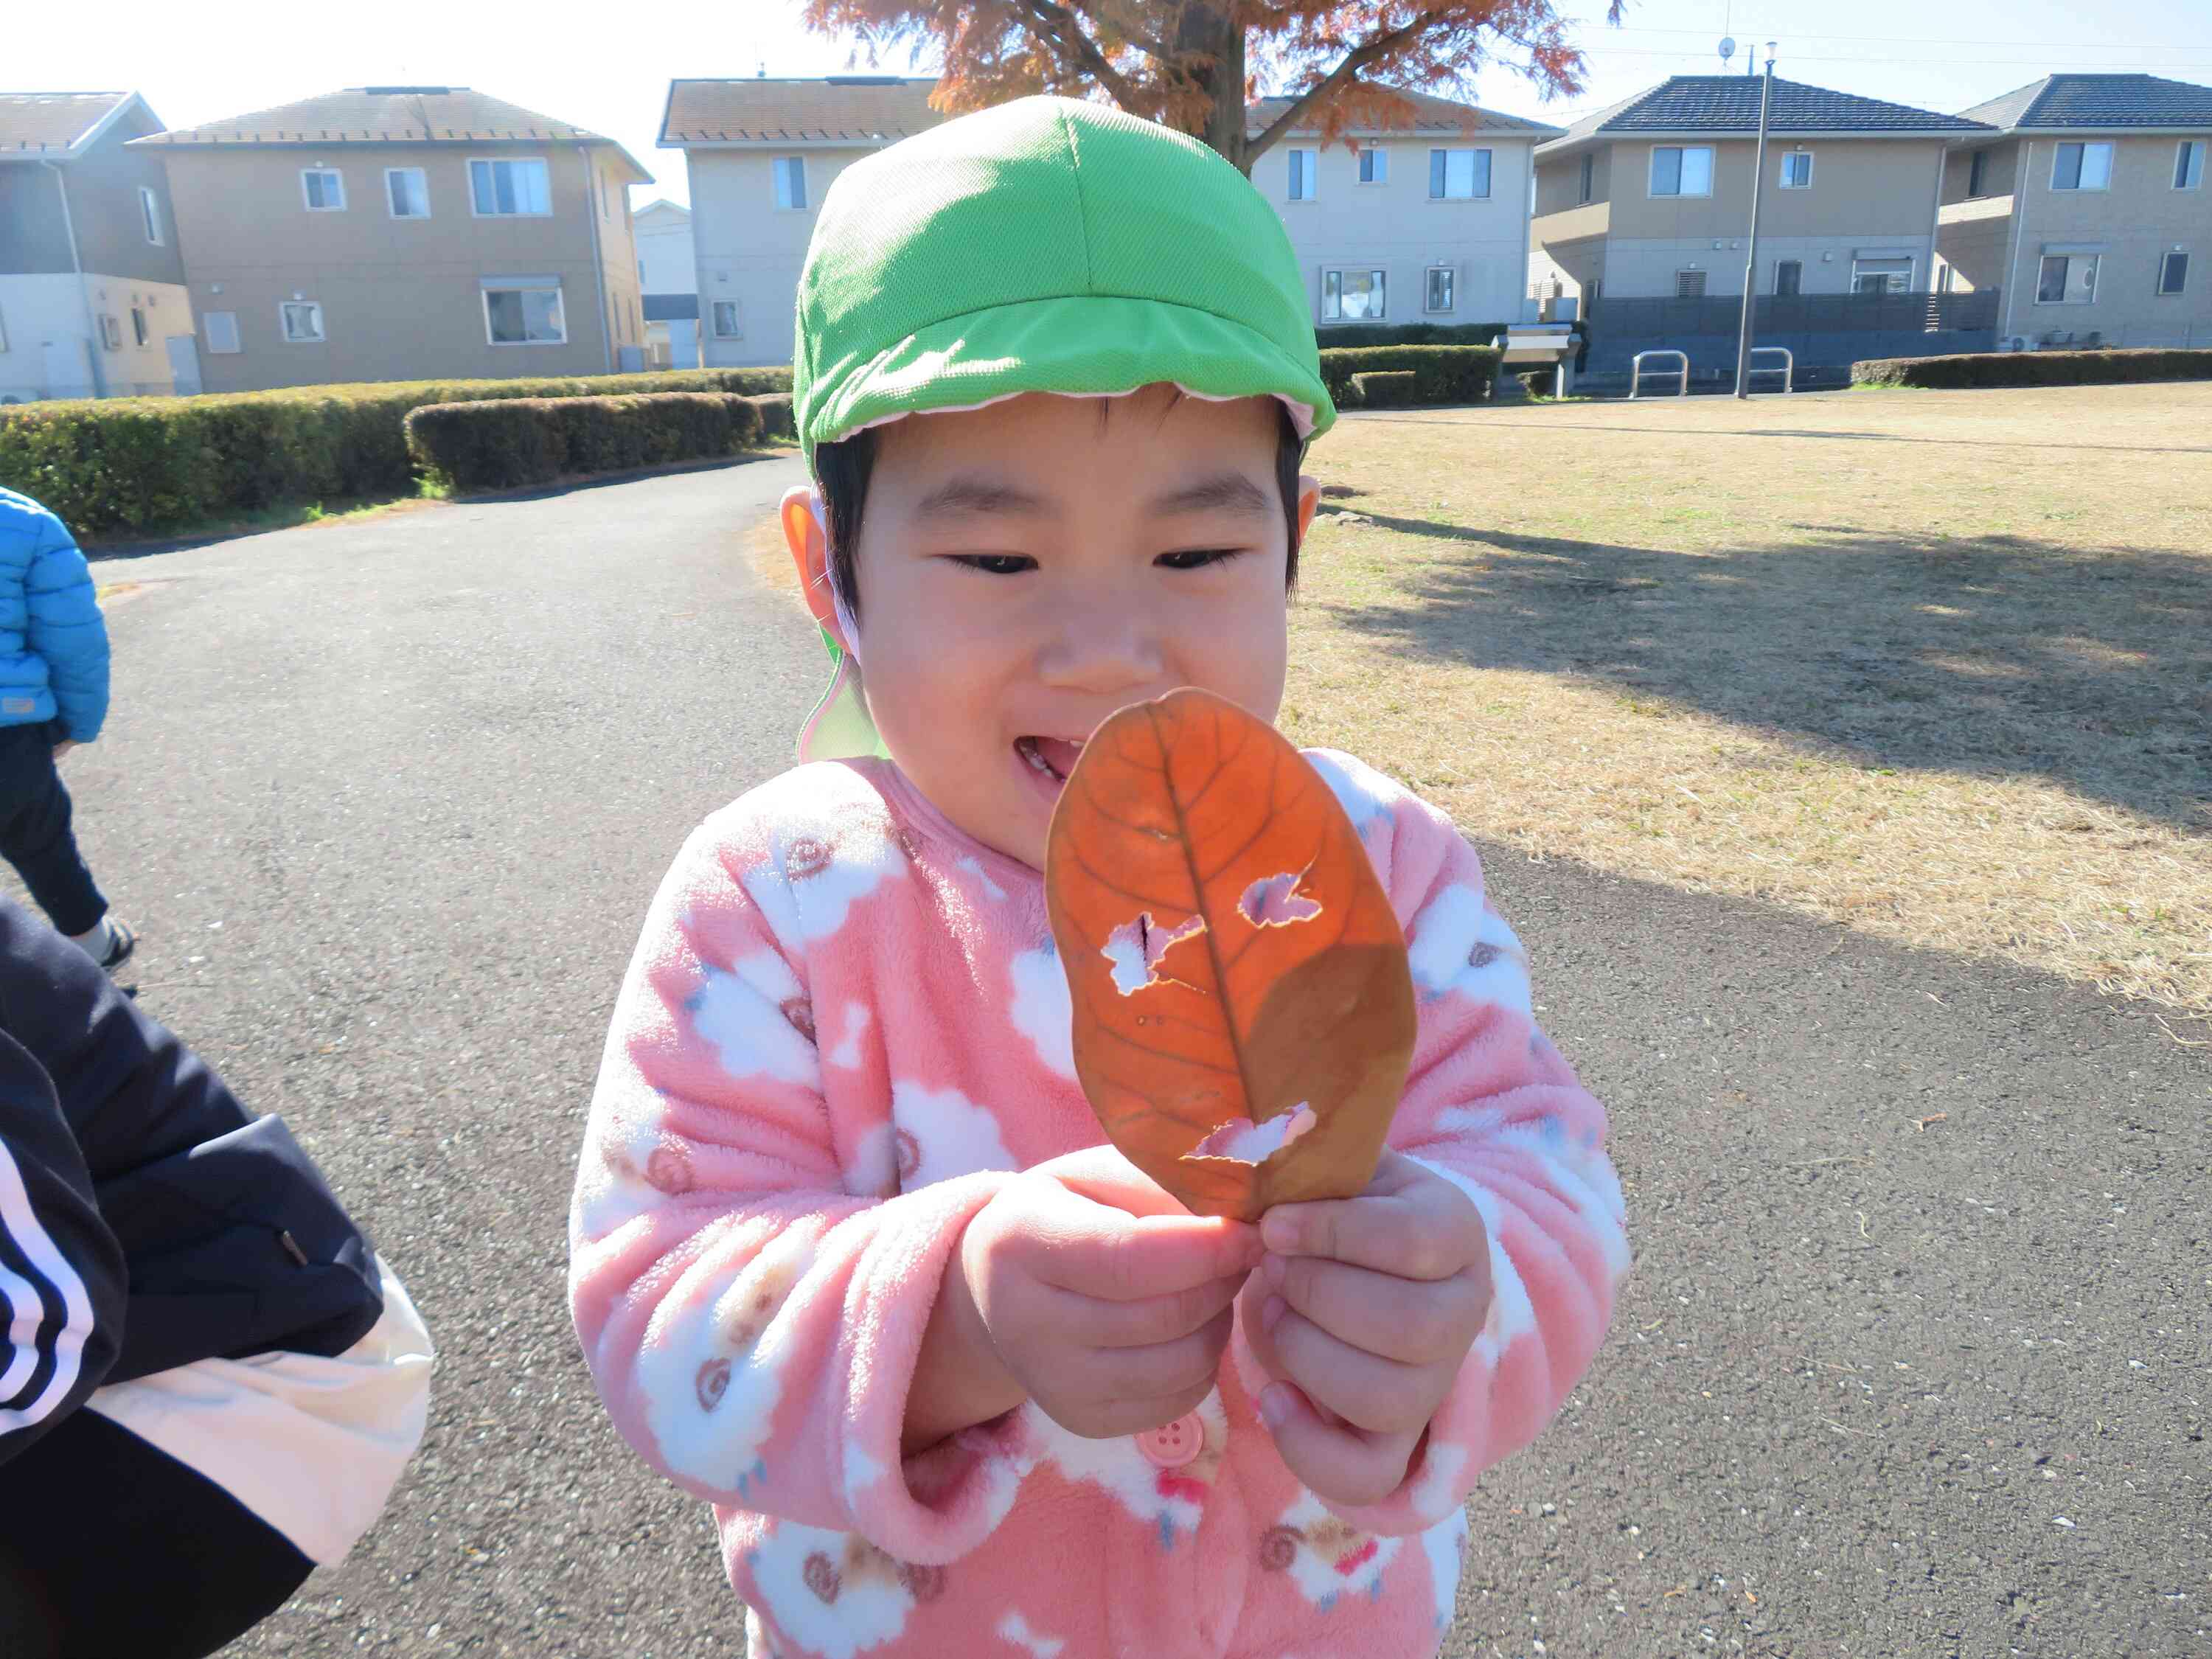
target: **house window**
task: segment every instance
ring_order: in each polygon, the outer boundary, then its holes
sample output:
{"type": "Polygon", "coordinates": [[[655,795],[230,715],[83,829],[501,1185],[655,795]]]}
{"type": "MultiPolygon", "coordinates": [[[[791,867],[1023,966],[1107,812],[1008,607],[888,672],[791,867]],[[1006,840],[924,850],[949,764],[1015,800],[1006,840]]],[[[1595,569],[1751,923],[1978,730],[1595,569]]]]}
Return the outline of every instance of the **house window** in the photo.
{"type": "Polygon", "coordinates": [[[808,206],[805,158],[801,156],[775,157],[772,162],[775,206],[780,210],[803,210],[808,206]]]}
{"type": "Polygon", "coordinates": [[[609,182],[604,175],[598,175],[600,213],[603,220],[611,216],[611,191],[609,182]]]}
{"type": "Polygon", "coordinates": [[[1324,270],[1322,293],[1322,319],[1327,321],[1373,320],[1386,315],[1386,273],[1381,269],[1346,270],[1324,270]]]}
{"type": "Polygon", "coordinates": [[[206,332],[207,349],[210,354],[228,355],[239,353],[241,349],[236,313],[225,311],[203,313],[203,319],[206,332]]]}
{"type": "Polygon", "coordinates": [[[1903,293],[1910,290],[1915,261],[1909,258],[1854,258],[1852,291],[1860,295],[1903,293]]]}
{"type": "Polygon", "coordinates": [[[489,342],[495,344],[564,343],[567,339],[561,287],[557,277],[484,279],[483,296],[489,342]]]}
{"type": "Polygon", "coordinates": [[[1316,194],[1316,151],[1293,149],[1287,151],[1287,200],[1313,200],[1316,194]]]}
{"type": "Polygon", "coordinates": [[[1595,153],[1588,153],[1581,157],[1579,173],[1578,204],[1588,204],[1595,198],[1595,153]]]}
{"type": "Polygon", "coordinates": [[[2038,304],[2088,304],[2094,301],[2100,257],[2094,254],[2046,255],[2041,258],[2037,297],[2038,304]]]}
{"type": "Polygon", "coordinates": [[[1430,150],[1430,199],[1486,199],[1491,195],[1492,150],[1486,149],[1433,149],[1430,150]]]}
{"type": "Polygon", "coordinates": [[[539,157],[509,160],[473,160],[470,162],[473,212],[478,216],[549,216],[551,213],[548,162],[539,157]]]}
{"type": "Polygon", "coordinates": [[[1449,313],[1455,309],[1455,270],[1449,266],[1434,266],[1427,269],[1425,302],[1425,310],[1431,313],[1449,313]]]}
{"type": "Polygon", "coordinates": [[[325,339],[322,308],[319,302],[301,301],[280,301],[280,319],[282,337],[288,343],[320,343],[325,339]]]}
{"type": "Polygon", "coordinates": [[[392,218],[428,218],[431,215],[425,170],[420,167],[390,167],[386,170],[389,211],[392,218]]]}
{"type": "Polygon", "coordinates": [[[1702,270],[1681,270],[1675,272],[1675,297],[1681,300],[1705,297],[1707,273],[1702,270]]]}
{"type": "Polygon", "coordinates": [[[740,301],[728,300],[718,300],[712,302],[711,320],[714,337],[723,339],[743,338],[740,301]]]}
{"type": "Polygon", "coordinates": [[[1967,195],[1970,199],[1981,198],[1986,194],[1986,179],[1990,152],[1985,149],[1973,150],[1971,158],[1967,195]]]}
{"type": "Polygon", "coordinates": [[[1712,188],[1714,151],[1711,145],[1692,146],[1656,146],[1651,151],[1649,193],[1654,197],[1711,197],[1712,188]]]}
{"type": "Polygon", "coordinates": [[[111,352],[121,350],[121,334],[119,322],[113,315],[101,314],[100,320],[102,342],[106,349],[111,352]]]}
{"type": "Polygon", "coordinates": [[[1801,260],[1778,260],[1775,267],[1774,294],[1778,296],[1796,296],[1801,295],[1802,265],[1801,260]]]}
{"type": "Polygon", "coordinates": [[[0,353],[6,353],[9,349],[5,325],[4,313],[0,313],[0,353]]]}
{"type": "Polygon", "coordinates": [[[2202,185],[2207,143],[2202,140],[2184,139],[2178,144],[2172,187],[2178,190],[2195,189],[2202,185]]]}
{"type": "Polygon", "coordinates": [[[144,310],[134,306],[131,310],[131,314],[134,336],[137,346],[143,349],[149,343],[149,334],[144,310]]]}
{"type": "Polygon", "coordinates": [[[1780,187],[1785,189],[1808,189],[1812,184],[1814,156],[1808,151],[1786,152],[1781,158],[1780,187]]]}
{"type": "Polygon", "coordinates": [[[2055,191],[2103,191],[2110,185],[2113,145],[2110,142],[2094,143],[2062,143],[2056,147],[2051,187],[2055,191]]]}
{"type": "Polygon", "coordinates": [[[303,168],[301,174],[305,205],[309,211],[343,211],[346,206],[343,178],[340,170],[328,168],[303,168]]]}
{"type": "Polygon", "coordinates": [[[145,237],[148,242],[155,246],[164,246],[165,240],[159,204],[155,193],[150,187],[140,186],[138,190],[145,237]]]}
{"type": "Polygon", "coordinates": [[[1361,149],[1359,155],[1358,183],[1381,185],[1388,182],[1388,151],[1369,146],[1361,149]]]}
{"type": "Polygon", "coordinates": [[[2156,293],[2161,296],[2180,295],[2185,290],[2189,261],[2188,252],[2180,251],[2168,251],[2161,256],[2156,293]]]}

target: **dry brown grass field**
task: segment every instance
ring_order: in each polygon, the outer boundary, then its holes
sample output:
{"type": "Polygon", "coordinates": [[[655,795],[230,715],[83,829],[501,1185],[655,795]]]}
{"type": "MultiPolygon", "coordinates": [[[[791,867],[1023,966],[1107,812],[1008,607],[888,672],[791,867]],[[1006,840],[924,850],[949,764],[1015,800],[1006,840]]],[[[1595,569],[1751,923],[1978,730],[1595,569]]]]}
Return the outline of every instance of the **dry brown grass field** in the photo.
{"type": "MultiPolygon", "coordinates": [[[[1903,942],[2009,959],[2189,1013],[2212,1014],[2212,383],[1943,392],[1896,391],[1382,412],[1347,416],[1312,452],[1327,499],[1306,550],[1283,728],[1298,742],[1349,749],[1437,801],[1474,836],[1685,889],[1751,896],[1903,942]]],[[[756,568],[788,585],[772,524],[750,537],[756,568]]]]}

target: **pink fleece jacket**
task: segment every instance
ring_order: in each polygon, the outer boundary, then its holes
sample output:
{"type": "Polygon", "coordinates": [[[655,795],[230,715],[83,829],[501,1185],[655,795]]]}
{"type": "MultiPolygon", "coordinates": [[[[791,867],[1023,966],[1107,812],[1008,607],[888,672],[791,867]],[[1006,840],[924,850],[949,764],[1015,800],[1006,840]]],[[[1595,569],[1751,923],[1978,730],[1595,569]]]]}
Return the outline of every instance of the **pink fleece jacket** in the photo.
{"type": "Polygon", "coordinates": [[[653,1467],[712,1504],[757,1656],[1025,1653],[1040,1657],[1433,1654],[1451,1618],[1467,1523],[1462,1508],[1482,1469],[1532,1441],[1593,1359],[1629,1255],[1601,1109],[1534,1024],[1523,947],[1485,898],[1478,858],[1442,814],[1346,755],[1310,752],[1354,821],[1407,932],[1419,1010],[1419,1041],[1389,1143],[1462,1186],[1488,1224],[1495,1298],[1490,1318],[1400,1490],[1356,1510],[1317,1498],[1285,1468],[1255,1408],[1263,1378],[1239,1332],[1201,1408],[1169,1431],[1107,1441],[1078,1438],[1030,1405],[910,1458],[900,1455],[907,1392],[949,1251],[1009,1173],[1103,1139],[1072,1071],[1069,996],[1048,927],[1040,874],[955,830],[887,762],[822,763],[787,772],[710,817],[688,841],[653,903],[613,1015],[571,1212],[572,1310],[592,1372],[620,1431],[653,1467]]]}

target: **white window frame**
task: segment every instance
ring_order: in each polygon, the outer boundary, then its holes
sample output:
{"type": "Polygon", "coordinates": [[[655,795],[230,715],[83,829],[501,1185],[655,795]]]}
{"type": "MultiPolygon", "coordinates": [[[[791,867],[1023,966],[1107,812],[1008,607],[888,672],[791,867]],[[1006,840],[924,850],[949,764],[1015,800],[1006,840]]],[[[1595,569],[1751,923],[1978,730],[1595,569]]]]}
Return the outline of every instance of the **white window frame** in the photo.
{"type": "Polygon", "coordinates": [[[388,216],[394,220],[427,220],[434,216],[428,185],[427,169],[422,167],[388,167],[384,169],[386,188],[385,191],[388,216]],[[393,198],[392,182],[394,176],[413,174],[421,185],[420,194],[422,210],[419,213],[398,213],[393,198]]]}
{"type": "Polygon", "coordinates": [[[1381,186],[1389,183],[1389,149],[1379,146],[1365,145],[1360,149],[1356,182],[1361,185],[1381,186]]]}
{"type": "Polygon", "coordinates": [[[1970,152],[1966,199],[1972,200],[1980,199],[1985,195],[1990,161],[1992,152],[1990,147],[1984,146],[1970,152]]]}
{"type": "Polygon", "coordinates": [[[9,350],[4,310],[0,310],[0,354],[3,354],[9,350]]]}
{"type": "MultiPolygon", "coordinates": [[[[1489,147],[1431,147],[1430,153],[1430,201],[1479,201],[1491,199],[1495,179],[1495,154],[1489,147]],[[1470,177],[1470,192],[1464,196],[1450,192],[1450,159],[1455,154],[1480,158],[1480,190],[1472,188],[1476,181],[1470,177]],[[1441,193],[1437,192],[1437,157],[1444,157],[1441,193]]],[[[1470,173],[1475,165],[1470,159],[1470,173]]]]}
{"type": "Polygon", "coordinates": [[[1778,258],[1774,264],[1771,292],[1774,297],[1802,297],[1803,262],[1802,258],[1778,258]],[[1796,286],[1786,295],[1781,288],[1781,274],[1784,267],[1794,267],[1796,271],[1796,286]]]}
{"type": "Polygon", "coordinates": [[[1814,155],[1808,149],[1799,149],[1783,153],[1778,187],[1787,190],[1803,190],[1812,188],[1814,173],[1814,155]],[[1803,178],[1800,180],[1793,182],[1790,177],[1793,163],[1802,161],[1803,178]]]}
{"type": "Polygon", "coordinates": [[[2073,192],[2100,192],[2110,190],[2115,158],[2113,143],[2109,141],[2063,141],[2054,145],[2050,177],[2050,187],[2053,191],[2073,192]],[[2068,149],[2077,149],[2081,152],[2076,174],[2076,184],[2063,186],[2058,181],[2059,167],[2068,149]],[[2101,150],[2104,154],[2104,176],[2102,183],[2093,185],[2080,182],[2088,173],[2090,151],[2101,150]]]}
{"type": "Polygon", "coordinates": [[[735,300],[714,300],[709,302],[709,321],[712,337],[718,339],[740,339],[744,338],[741,301],[735,300]],[[733,326],[726,331],[721,325],[721,310],[726,307],[730,309],[733,326]]]}
{"type": "Polygon", "coordinates": [[[118,352],[122,349],[119,319],[109,313],[101,313],[99,319],[103,346],[109,352],[118,352]]]}
{"type": "Polygon", "coordinates": [[[1425,268],[1424,278],[1424,314],[1439,315],[1454,313],[1456,309],[1456,268],[1449,264],[1432,264],[1425,268]],[[1433,305],[1437,279],[1440,275],[1444,280],[1446,302],[1441,306],[1433,305]]]}
{"type": "Polygon", "coordinates": [[[1368,322],[1387,319],[1387,270],[1378,267],[1364,266],[1358,267],[1325,267],[1322,273],[1322,320],[1331,322],[1368,322]],[[1380,299],[1376,309],[1355,318],[1345,315],[1342,304],[1342,280],[1347,271],[1364,274],[1372,279],[1372,290],[1380,299]],[[1331,278],[1336,278],[1336,292],[1331,293],[1331,278]]]}
{"type": "Polygon", "coordinates": [[[2184,248],[2160,250],[2156,272],[2154,292],[2154,297],[2183,297],[2185,294],[2191,251],[2184,248]],[[2182,281],[2171,289],[2166,286],[2166,276],[2170,262],[2177,259],[2182,261],[2182,281]]]}
{"type": "Polygon", "coordinates": [[[810,198],[805,155],[775,156],[771,158],[772,190],[775,211],[803,213],[809,210],[810,198]],[[792,179],[797,180],[795,191],[790,187],[792,179]]]}
{"type": "Polygon", "coordinates": [[[2172,179],[2172,188],[2180,191],[2201,189],[2205,167],[2207,140],[2185,137],[2178,142],[2172,179]],[[2192,161],[2194,165],[2193,177],[2190,170],[2192,161]]]}
{"type": "Polygon", "coordinates": [[[166,246],[166,239],[158,197],[151,186],[139,185],[138,190],[146,240],[155,246],[166,246]]]}
{"type": "Polygon", "coordinates": [[[137,346],[143,349],[149,344],[151,337],[149,326],[145,311],[142,307],[135,305],[131,307],[133,335],[137,346]]]}
{"type": "Polygon", "coordinates": [[[1710,273],[1700,268],[1681,268],[1674,271],[1674,299],[1701,299],[1707,296],[1707,284],[1710,273]],[[1684,294],[1683,289],[1686,277],[1696,279],[1698,291],[1694,294],[1684,294]]]}
{"type": "Polygon", "coordinates": [[[498,349],[517,349],[568,344],[570,338],[567,325],[565,294],[562,284],[556,280],[514,281],[479,284],[488,343],[498,349]],[[489,305],[490,297],[496,293],[526,293],[530,292],[551,292],[558,297],[561,334],[557,339],[499,340],[495,334],[489,305]]]}
{"type": "Polygon", "coordinates": [[[468,196],[472,217],[482,219],[550,218],[555,216],[550,161],[547,157],[524,155],[472,156],[468,162],[468,196]],[[542,210],[500,211],[496,207],[496,168],[502,166],[515,167],[535,166],[544,172],[546,207],[542,210]],[[495,207],[486,212],[479,204],[476,170],[479,166],[492,168],[492,193],[495,207]]]}
{"type": "Polygon", "coordinates": [[[1285,200],[1291,202],[1312,202],[1317,198],[1317,151],[1310,149],[1291,148],[1286,149],[1285,200]],[[1299,188],[1303,181],[1303,193],[1299,188]]]}
{"type": "Polygon", "coordinates": [[[1577,205],[1589,204],[1595,200],[1595,153],[1590,150],[1581,156],[1577,180],[1578,198],[1577,205]]]}
{"type": "Polygon", "coordinates": [[[1902,257],[1906,268],[1904,271],[1862,270],[1862,264],[1887,264],[1896,263],[1898,256],[1874,257],[1863,260],[1855,255],[1852,264],[1850,292],[1856,295],[1863,291],[1858,287],[1862,275],[1883,276],[1885,280],[1884,294],[1890,295],[1914,292],[1913,283],[1917,273],[1917,256],[1906,255],[1902,257]]]}
{"type": "Polygon", "coordinates": [[[2035,305],[2069,307],[2092,306],[2096,302],[2102,276],[2103,255],[2095,253],[2045,254],[2039,255],[2035,305]],[[2042,297],[2043,266],[2052,258],[2064,260],[2067,266],[2060,298],[2050,301],[2042,297]],[[2093,262],[2088,290],[2084,298],[2076,300],[2065,297],[2073,286],[2073,263],[2082,258],[2093,262]]]}
{"type": "Polygon", "coordinates": [[[319,301],[307,300],[284,300],[279,301],[279,337],[284,343],[322,343],[327,341],[323,308],[319,301]],[[289,313],[295,308],[302,308],[310,313],[314,329],[313,334],[295,334],[290,327],[289,313]]]}
{"type": "Polygon", "coordinates": [[[1647,198],[1650,199],[1706,199],[1711,197],[1717,160],[1715,146],[1709,144],[1652,145],[1647,166],[1647,198]],[[1669,151],[1675,152],[1681,160],[1678,162],[1676,190],[1662,192],[1656,189],[1657,156],[1669,151]],[[1705,189],[1691,191],[1681,188],[1682,177],[1686,171],[1687,156],[1701,151],[1706,158],[1705,189]]]}
{"type": "Polygon", "coordinates": [[[236,355],[243,352],[236,312],[231,311],[209,311],[200,313],[206,334],[206,349],[212,355],[236,355]],[[217,319],[222,319],[228,330],[225,338],[218,338],[217,319]]]}
{"type": "Polygon", "coordinates": [[[308,212],[343,212],[347,210],[348,200],[343,173],[340,168],[318,166],[299,169],[303,204],[308,212]],[[336,179],[337,201],[319,205],[314,201],[307,182],[311,175],[336,179]]]}

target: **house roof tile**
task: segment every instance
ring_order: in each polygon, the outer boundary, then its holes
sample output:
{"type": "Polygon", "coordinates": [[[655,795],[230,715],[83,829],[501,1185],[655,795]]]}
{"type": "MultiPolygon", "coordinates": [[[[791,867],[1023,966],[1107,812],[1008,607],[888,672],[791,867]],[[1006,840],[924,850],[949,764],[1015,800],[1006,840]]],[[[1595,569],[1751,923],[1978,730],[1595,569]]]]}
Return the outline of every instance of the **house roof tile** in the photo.
{"type": "MultiPolygon", "coordinates": [[[[1416,91],[1401,91],[1400,94],[1413,106],[1411,131],[1432,133],[1478,131],[1523,134],[1534,137],[1555,136],[1561,128],[1416,91]]],[[[1293,100],[1286,97],[1263,98],[1248,107],[1248,135],[1256,137],[1288,109],[1293,100]]],[[[1319,131],[1319,122],[1297,125],[1291,131],[1300,134],[1319,131]]]]}
{"type": "Polygon", "coordinates": [[[0,155],[45,154],[51,156],[68,150],[105,118],[133,96],[129,91],[76,93],[0,93],[0,155]]]}
{"type": "MultiPolygon", "coordinates": [[[[1629,99],[1573,123],[1551,149],[1595,138],[1646,133],[1755,133],[1759,127],[1762,76],[1677,76],[1629,99]]],[[[1773,82],[1768,128],[1774,133],[1971,133],[1984,129],[1977,120],[1777,78],[1773,82]]]]}
{"type": "Polygon", "coordinates": [[[2004,131],[2026,130],[2212,126],[2212,88],[2142,74],[2053,74],[1961,113],[2004,131]]]}
{"type": "Polygon", "coordinates": [[[927,105],[935,79],[874,76],[834,76],[812,78],[678,79],[671,82],[659,143],[663,147],[731,143],[801,143],[899,139],[934,126],[949,118],[927,105]]]}

